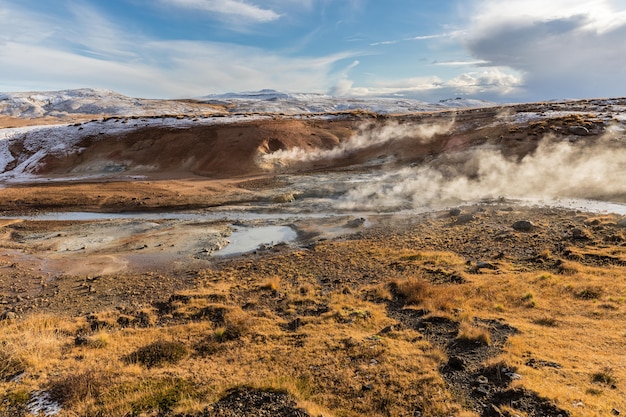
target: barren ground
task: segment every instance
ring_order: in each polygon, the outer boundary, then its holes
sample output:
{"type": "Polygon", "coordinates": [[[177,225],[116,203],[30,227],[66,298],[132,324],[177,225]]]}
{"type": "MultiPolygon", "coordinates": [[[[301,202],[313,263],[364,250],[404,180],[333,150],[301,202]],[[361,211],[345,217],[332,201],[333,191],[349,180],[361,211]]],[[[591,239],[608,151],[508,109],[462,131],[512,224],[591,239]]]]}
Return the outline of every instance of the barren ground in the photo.
{"type": "MultiPolygon", "coordinates": [[[[626,332],[626,225],[623,214],[589,212],[585,209],[541,206],[505,198],[381,210],[367,206],[346,208],[336,203],[373,176],[424,166],[445,167],[450,157],[482,147],[519,161],[536,152],[542,141],[573,144],[578,149],[592,149],[610,130],[615,112],[590,102],[568,103],[569,116],[560,113],[537,120],[493,123],[516,113],[562,111],[555,103],[488,109],[386,117],[355,113],[333,118],[280,118],[215,126],[140,129],[120,137],[85,137],[80,152],[46,158],[37,168],[37,181],[5,184],[0,194],[0,315],[0,415],[17,416],[35,412],[64,415],[289,416],[608,416],[626,412],[626,332]],[[235,231],[270,226],[289,227],[297,236],[292,242],[272,243],[243,254],[223,257],[218,255],[235,231]],[[349,138],[388,126],[451,125],[423,140],[424,134],[404,134],[393,140],[349,148],[349,138]],[[300,159],[270,159],[289,151],[300,159]],[[576,126],[587,129],[586,136],[573,135],[576,126]],[[322,158],[301,158],[316,151],[322,158]]],[[[591,191],[580,186],[569,196],[624,203],[626,194],[620,186],[591,191]]],[[[622,137],[615,134],[611,147],[623,151],[622,137]]]]}

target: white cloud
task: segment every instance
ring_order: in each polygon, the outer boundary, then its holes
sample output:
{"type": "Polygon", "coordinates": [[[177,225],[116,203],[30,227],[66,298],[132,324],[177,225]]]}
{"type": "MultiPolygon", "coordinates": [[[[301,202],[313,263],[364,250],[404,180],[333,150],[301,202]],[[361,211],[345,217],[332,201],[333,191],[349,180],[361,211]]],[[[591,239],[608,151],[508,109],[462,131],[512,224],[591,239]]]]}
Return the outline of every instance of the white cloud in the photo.
{"type": "Polygon", "coordinates": [[[519,92],[522,81],[519,76],[501,70],[497,68],[486,68],[481,71],[464,73],[448,80],[444,80],[437,76],[417,77],[402,79],[379,81],[369,86],[358,86],[345,74],[337,83],[332,91],[332,95],[343,96],[371,97],[376,96],[402,96],[415,98],[420,100],[433,102],[445,98],[464,96],[480,97],[486,100],[506,100],[519,92]]]}
{"type": "Polygon", "coordinates": [[[274,21],[280,18],[279,14],[270,9],[265,9],[241,0],[160,0],[164,3],[174,6],[215,13],[240,19],[244,19],[248,21],[264,23],[274,21]]]}
{"type": "Polygon", "coordinates": [[[619,3],[622,9],[618,9],[615,2],[604,0],[556,0],[548,2],[540,0],[506,1],[483,0],[479,2],[472,18],[465,43],[468,50],[475,58],[487,61],[489,66],[510,68],[522,73],[527,96],[533,98],[552,98],[626,95],[626,86],[623,82],[626,72],[626,13],[623,2],[619,3]]]}
{"type": "Polygon", "coordinates": [[[53,17],[39,16],[24,10],[0,8],[0,16],[14,23],[0,26],[0,91],[77,88],[82,87],[110,88],[126,94],[143,97],[192,97],[212,93],[272,88],[289,91],[326,92],[333,75],[333,68],[336,63],[353,55],[349,52],[313,57],[291,57],[257,48],[226,43],[191,41],[160,41],[127,31],[108,20],[94,10],[82,7],[61,21],[53,17]],[[29,37],[27,32],[32,30],[35,36],[29,37]]]}
{"type": "Polygon", "coordinates": [[[517,90],[520,86],[522,81],[519,77],[502,71],[496,68],[479,72],[464,73],[448,81],[443,86],[455,90],[464,95],[483,95],[487,93],[500,95],[504,96],[509,95],[517,90]]]}
{"type": "Polygon", "coordinates": [[[451,32],[449,33],[445,33],[429,35],[425,35],[412,37],[393,40],[383,41],[372,43],[369,46],[391,45],[403,42],[418,41],[438,39],[447,38],[453,38],[459,36],[460,32],[451,32]]]}

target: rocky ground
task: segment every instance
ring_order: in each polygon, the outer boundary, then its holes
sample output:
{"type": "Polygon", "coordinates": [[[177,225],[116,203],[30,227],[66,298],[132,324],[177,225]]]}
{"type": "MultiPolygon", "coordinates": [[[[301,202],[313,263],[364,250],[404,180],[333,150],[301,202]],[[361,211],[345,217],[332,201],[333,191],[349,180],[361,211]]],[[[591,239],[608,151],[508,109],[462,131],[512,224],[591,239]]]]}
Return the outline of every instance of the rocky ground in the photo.
{"type": "MultiPolygon", "coordinates": [[[[623,203],[626,191],[615,179],[623,175],[620,102],[585,101],[398,116],[352,113],[331,118],[292,118],[184,128],[142,128],[126,135],[86,137],[80,141],[81,152],[49,155],[35,169],[37,181],[7,182],[0,192],[0,205],[6,216],[0,220],[0,343],[0,415],[18,415],[41,412],[45,415],[322,416],[558,416],[618,415],[626,410],[626,369],[623,360],[626,287],[626,219],[605,202],[623,203]],[[438,172],[437,190],[459,190],[494,185],[481,164],[495,148],[506,161],[516,161],[512,171],[523,180],[506,184],[512,192],[531,180],[524,162],[555,146],[564,151],[559,164],[574,163],[564,178],[540,176],[572,198],[591,197],[602,203],[541,201],[499,197],[501,189],[483,189],[485,198],[466,202],[439,192],[439,200],[405,179],[438,172]],[[219,256],[235,231],[277,226],[294,232],[293,241],[269,243],[243,254],[219,256]],[[609,172],[582,159],[599,145],[610,151],[609,172]],[[452,178],[464,178],[464,187],[454,188],[452,178]],[[113,165],[91,178],[84,175],[113,165]]],[[[504,165],[490,165],[507,182],[504,165]]],[[[546,186],[540,197],[561,197],[546,186]]],[[[31,152],[15,141],[11,152],[31,152]]]]}

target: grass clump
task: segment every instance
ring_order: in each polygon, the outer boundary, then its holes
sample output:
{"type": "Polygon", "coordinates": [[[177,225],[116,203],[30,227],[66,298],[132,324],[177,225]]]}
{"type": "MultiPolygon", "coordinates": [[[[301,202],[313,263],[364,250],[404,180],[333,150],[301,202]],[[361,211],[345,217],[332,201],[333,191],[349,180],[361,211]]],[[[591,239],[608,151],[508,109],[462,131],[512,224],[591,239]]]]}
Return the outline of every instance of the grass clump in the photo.
{"type": "Polygon", "coordinates": [[[487,328],[479,326],[466,322],[461,322],[458,333],[456,339],[461,342],[470,343],[477,343],[488,346],[491,344],[491,338],[489,330],[487,328]]]}
{"type": "Polygon", "coordinates": [[[534,295],[530,292],[528,292],[522,296],[521,299],[525,307],[529,308],[533,308],[536,307],[536,302],[534,298],[534,295]]]}
{"type": "Polygon", "coordinates": [[[603,289],[599,287],[594,287],[590,286],[581,289],[575,292],[574,294],[576,298],[584,300],[596,300],[601,298],[603,294],[603,289]]]}
{"type": "Polygon", "coordinates": [[[139,363],[149,368],[160,366],[166,364],[175,364],[179,362],[188,355],[188,350],[185,345],[179,342],[165,341],[156,341],[137,350],[124,358],[127,363],[139,363]]]}
{"type": "Polygon", "coordinates": [[[276,291],[280,288],[280,277],[278,276],[273,276],[269,278],[262,284],[261,284],[259,288],[263,290],[276,291]]]}
{"type": "Polygon", "coordinates": [[[0,381],[8,381],[20,374],[24,372],[26,364],[19,358],[5,351],[0,351],[0,381]]]}
{"type": "Polygon", "coordinates": [[[105,373],[88,370],[88,371],[77,373],[67,375],[53,382],[48,390],[52,399],[62,404],[74,404],[80,401],[92,399],[97,400],[104,392],[110,384],[112,379],[111,375],[105,373]]]}
{"type": "Polygon", "coordinates": [[[534,320],[533,323],[541,326],[548,327],[558,327],[558,320],[552,317],[545,316],[534,320]]]}
{"type": "Polygon", "coordinates": [[[402,300],[407,304],[418,305],[424,302],[428,297],[430,293],[430,284],[426,281],[414,278],[412,278],[402,281],[393,281],[390,285],[391,290],[394,295],[402,300]]]}
{"type": "Polygon", "coordinates": [[[205,356],[213,354],[222,349],[225,343],[238,340],[250,332],[250,321],[248,316],[244,313],[240,311],[229,311],[223,316],[223,320],[215,327],[210,335],[194,347],[198,353],[205,356]]]}
{"type": "Polygon", "coordinates": [[[593,383],[596,383],[610,385],[615,385],[616,381],[612,367],[605,367],[600,371],[593,373],[591,377],[593,383]]]}

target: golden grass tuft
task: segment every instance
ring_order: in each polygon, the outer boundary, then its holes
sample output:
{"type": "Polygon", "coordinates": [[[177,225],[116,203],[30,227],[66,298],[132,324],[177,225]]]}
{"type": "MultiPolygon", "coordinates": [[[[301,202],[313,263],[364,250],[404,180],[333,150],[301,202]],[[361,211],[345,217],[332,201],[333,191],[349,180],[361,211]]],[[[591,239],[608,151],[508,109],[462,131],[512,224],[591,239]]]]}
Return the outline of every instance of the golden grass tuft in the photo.
{"type": "Polygon", "coordinates": [[[487,346],[491,345],[491,336],[488,328],[471,323],[463,320],[460,324],[459,330],[456,339],[462,342],[471,343],[477,343],[482,344],[487,346]]]}
{"type": "Polygon", "coordinates": [[[113,376],[104,372],[92,370],[88,370],[83,372],[68,374],[52,382],[48,390],[51,398],[63,405],[69,405],[77,403],[81,401],[97,400],[111,384],[113,376]]]}
{"type": "Polygon", "coordinates": [[[420,305],[428,298],[431,293],[431,286],[427,281],[416,278],[411,278],[406,280],[401,280],[392,281],[390,284],[391,291],[398,297],[402,299],[406,304],[415,305],[420,305]]]}
{"type": "Polygon", "coordinates": [[[423,279],[414,276],[407,279],[401,280],[394,280],[389,283],[389,289],[393,295],[404,302],[405,304],[419,306],[433,313],[439,312],[444,313],[450,313],[463,307],[464,302],[459,290],[458,285],[449,284],[445,285],[434,285],[423,279]]]}
{"type": "Polygon", "coordinates": [[[277,291],[280,287],[281,280],[279,276],[276,275],[269,278],[259,286],[260,289],[265,290],[277,291]]]}

